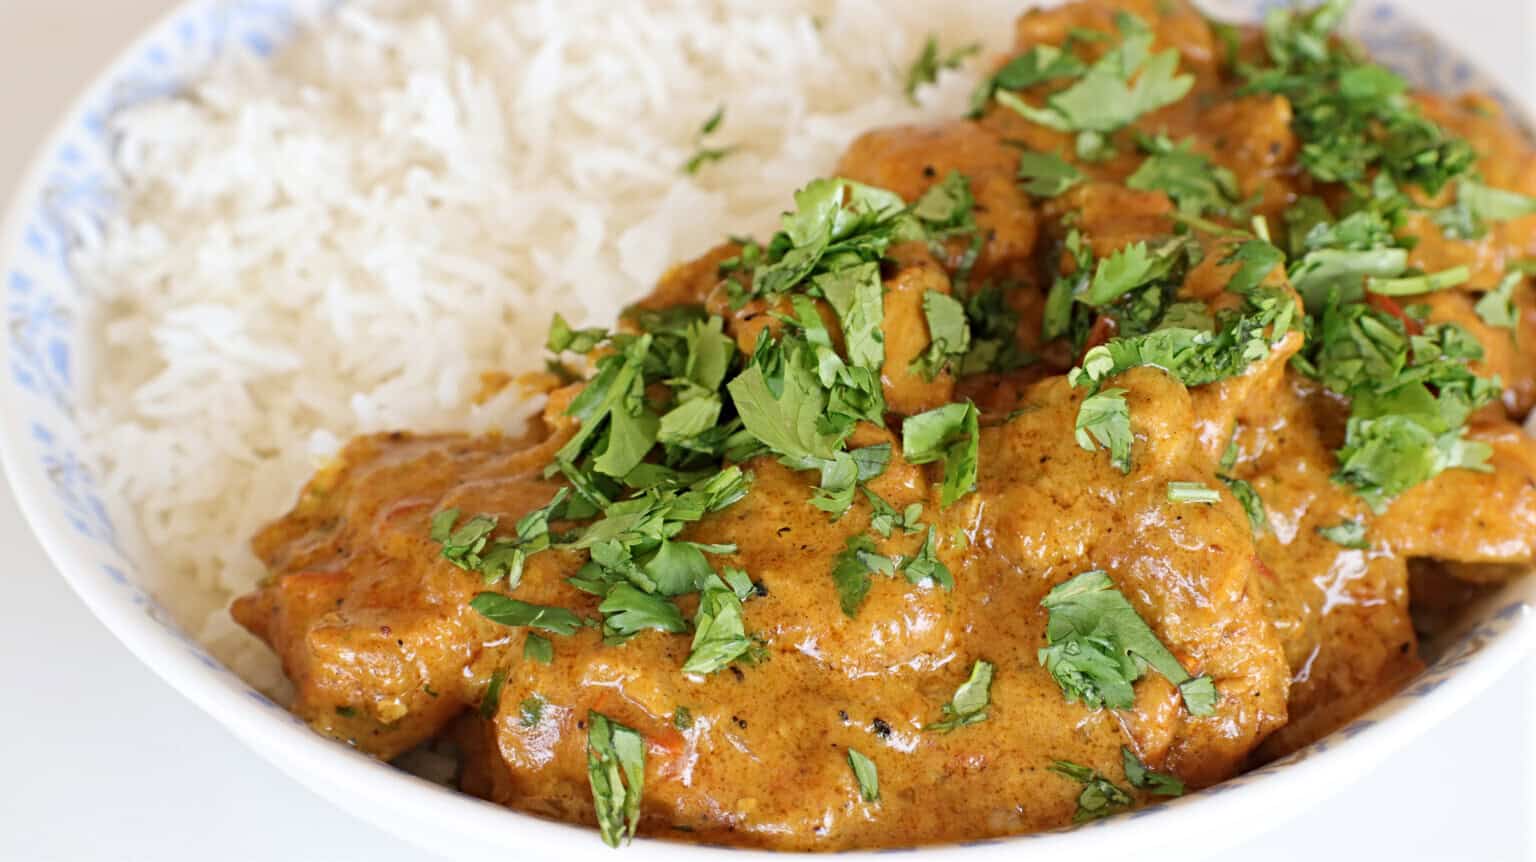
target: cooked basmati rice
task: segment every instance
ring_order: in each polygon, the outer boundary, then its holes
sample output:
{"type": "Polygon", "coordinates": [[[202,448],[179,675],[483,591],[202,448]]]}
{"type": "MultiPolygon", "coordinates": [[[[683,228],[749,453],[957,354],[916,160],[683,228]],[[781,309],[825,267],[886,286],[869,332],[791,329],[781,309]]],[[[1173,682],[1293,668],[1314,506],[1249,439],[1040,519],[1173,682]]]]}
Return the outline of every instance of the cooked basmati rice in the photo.
{"type": "Polygon", "coordinates": [[[266,690],[278,690],[280,676],[268,651],[230,623],[224,606],[263,574],[246,541],[261,524],[285,511],[313,468],[352,434],[389,429],[516,429],[541,405],[509,391],[480,407],[470,405],[482,371],[537,368],[549,317],[558,310],[578,325],[604,324],[651,285],[669,263],[705,251],[728,233],[765,233],[799,184],[829,171],[846,143],[866,128],[959,114],[982,59],[963,72],[947,72],[912,105],[903,94],[903,75],[931,31],[949,48],[972,42],[1003,48],[1018,3],[978,0],[956,15],[953,2],[855,0],[357,0],[306,26],[275,60],[229,56],[184,95],[139,106],[116,117],[124,204],[114,222],[77,254],[76,268],[101,300],[100,351],[82,418],[109,494],[129,502],[147,545],[143,564],[162,603],[239,673],[266,690]],[[691,177],[681,174],[704,120],[721,104],[727,112],[711,143],[741,150],[691,177]]]}

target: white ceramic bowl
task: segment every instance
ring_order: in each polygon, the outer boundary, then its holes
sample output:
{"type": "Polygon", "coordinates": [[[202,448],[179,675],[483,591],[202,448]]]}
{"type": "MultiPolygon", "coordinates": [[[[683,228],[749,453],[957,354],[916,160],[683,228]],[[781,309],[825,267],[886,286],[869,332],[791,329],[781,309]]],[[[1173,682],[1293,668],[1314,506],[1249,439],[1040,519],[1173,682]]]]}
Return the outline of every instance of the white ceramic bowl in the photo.
{"type": "MultiPolygon", "coordinates": [[[[0,234],[0,286],[5,299],[0,341],[5,367],[0,414],[0,454],[21,509],[61,573],[92,610],[143,662],[263,756],[324,797],[400,837],[459,859],[480,851],[574,856],[608,854],[591,831],[507,811],[388,767],[317,735],[229,671],[184,633],[140,585],[151,580],[125,549],[135,547],[132,519],[112,517],[123,508],[98,495],[74,420],[75,372],[92,350],[79,323],[92,301],[66,266],[66,251],[113,206],[107,168],[111,146],[104,119],[123,106],[171,91],[233,43],[267,53],[289,33],[295,14],[330,0],[198,0],[184,4],[123,53],[68,112],[33,164],[0,234]]],[[[1475,607],[1459,630],[1439,644],[1433,665],[1398,695],[1337,733],[1279,762],[1186,798],[1061,832],[924,849],[924,858],[1011,859],[1025,849],[1046,858],[1054,851],[1069,851],[1081,858],[1156,858],[1155,848],[1178,846],[1183,859],[1198,849],[1215,852],[1318,802],[1466,703],[1507,670],[1536,639],[1536,578],[1524,578],[1475,607]],[[1191,848],[1186,836],[1201,834],[1200,848],[1191,848]]],[[[1375,53],[1421,87],[1440,90],[1492,89],[1467,62],[1379,2],[1358,9],[1351,27],[1375,53]]],[[[630,859],[740,858],[754,853],[640,840],[624,854],[630,859]]],[[[1226,0],[1206,4],[1225,18],[1254,19],[1273,0],[1226,0]]]]}

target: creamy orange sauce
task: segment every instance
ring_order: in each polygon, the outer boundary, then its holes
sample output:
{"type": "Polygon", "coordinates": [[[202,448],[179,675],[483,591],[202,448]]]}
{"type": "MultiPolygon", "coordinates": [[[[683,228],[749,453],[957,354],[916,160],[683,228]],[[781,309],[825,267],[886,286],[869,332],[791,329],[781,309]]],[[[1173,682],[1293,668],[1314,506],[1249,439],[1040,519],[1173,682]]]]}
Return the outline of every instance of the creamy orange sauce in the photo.
{"type": "MultiPolygon", "coordinates": [[[[1139,368],[1115,379],[1131,406],[1137,469],[1125,476],[1072,438],[1082,392],[1062,376],[1077,358],[1040,341],[1040,317],[1068,212],[1098,254],[1173,231],[1168,197],[1122,186],[1141,159],[1128,144],[1107,162],[1077,164],[1090,180],[1053,200],[1033,201],[1014,180],[1021,146],[1071,154],[1071,139],[995,106],[981,120],[872,131],[851,145],[836,173],[915,198],[954,169],[969,177],[986,242],[970,279],[1008,283],[1021,346],[1045,358],[1016,372],[926,381],[907,366],[930,342],[920,302],[925,290],[949,293],[964,247],[895,246],[885,262],[886,402],[895,418],[970,396],[983,410],[979,489],[951,507],[939,506],[937,465],[909,465],[890,429],[861,426],[860,445],[891,441],[897,454],[871,488],[897,508],[922,501],[956,585],[951,592],[878,575],[857,618],[842,614],[829,572],[848,537],[867,533],[871,509],[862,496],[839,521],[808,505],[817,478],[762,457],[741,465],[755,476],[747,498],[689,528],[684,538],[738,546],[716,562],[743,568],[760,587],[744,608],[763,655],[704,678],[680,674],[688,639],[650,631],[614,647],[592,628],[555,639],[552,664],[523,661],[524,630],[494,625],[467,607],[481,577],[448,564],[426,531],[430,514],[448,508],[499,515],[505,524],[544,504],[558,487],[542,470],[575,427],[563,411],[576,387],[555,391],[540,428],[528,438],[386,435],[357,439],[307,487],[296,508],[254,540],[272,576],[232,608],[237,619],[275,648],[296,688],[295,712],[322,731],[386,760],[445,734],[460,746],[463,789],[512,808],[592,824],[584,718],[594,708],[642,732],[649,746],[641,833],[789,850],[907,845],[1029,832],[1071,823],[1082,786],[1046,769],[1057,759],[1087,765],[1119,780],[1121,746],[1198,789],[1315,740],[1391,693],[1420,668],[1408,571],[1426,561],[1465,581],[1497,581],[1536,558],[1536,449],[1515,424],[1536,401],[1536,304],[1526,283],[1517,288],[1518,332],[1486,327],[1470,309],[1515,260],[1536,256],[1536,217],[1500,224],[1481,240],[1448,240],[1427,220],[1412,221],[1414,265],[1430,270],[1467,262],[1471,283],[1427,298],[1434,319],[1462,322],[1486,347],[1482,372],[1500,374],[1506,397],[1476,418],[1470,435],[1495,447],[1491,473],[1451,470],[1403,494],[1380,516],[1332,478],[1348,406],[1287,366],[1302,337],[1294,332],[1241,376],[1190,391],[1157,369],[1139,368]],[[1052,586],[1088,569],[1104,569],[1186,669],[1212,677],[1221,696],[1213,716],[1190,716],[1172,684],[1154,673],[1137,682],[1135,709],[1116,711],[1069,703],[1037,659],[1048,615],[1039,603],[1052,586]],[[1268,508],[1269,528],[1256,537],[1230,494],[1211,506],[1169,503],[1169,481],[1216,482],[1216,462],[1234,434],[1240,453],[1233,474],[1252,483],[1268,508]],[[979,658],[997,666],[988,720],[945,734],[924,731],[979,658]],[[879,765],[882,801],[861,802],[845,758],[853,746],[879,765]],[[1370,548],[1344,549],[1316,532],[1350,518],[1369,524],[1370,548]],[[478,713],[492,671],[509,669],[492,717],[478,713]],[[540,720],[526,721],[522,703],[540,701],[540,720]],[[680,705],[694,716],[686,729],[672,723],[680,705]]],[[[1183,2],[1084,2],[1022,16],[1015,47],[1060,43],[1077,26],[1113,34],[1113,10],[1134,9],[1198,79],[1187,99],[1135,122],[1135,129],[1186,140],[1230,171],[1272,224],[1299,195],[1320,192],[1296,166],[1289,104],[1277,97],[1235,95],[1208,23],[1183,2]]],[[[1475,146],[1486,183],[1536,194],[1536,153],[1490,101],[1420,96],[1426,113],[1475,146]]],[[[760,300],[733,312],[723,298],[717,264],[737,251],[725,246],[668,274],[648,305],[705,304],[746,351],[774,319],[760,300]]],[[[531,556],[516,598],[594,615],[599,600],[567,584],[585,555],[557,550],[531,556]]],[[[1210,253],[1185,282],[1181,296],[1221,307],[1231,270],[1210,253]]],[[[914,553],[922,538],[900,534],[877,543],[886,554],[914,553]]],[[[1440,608],[1462,600],[1466,591],[1423,581],[1440,608]]]]}

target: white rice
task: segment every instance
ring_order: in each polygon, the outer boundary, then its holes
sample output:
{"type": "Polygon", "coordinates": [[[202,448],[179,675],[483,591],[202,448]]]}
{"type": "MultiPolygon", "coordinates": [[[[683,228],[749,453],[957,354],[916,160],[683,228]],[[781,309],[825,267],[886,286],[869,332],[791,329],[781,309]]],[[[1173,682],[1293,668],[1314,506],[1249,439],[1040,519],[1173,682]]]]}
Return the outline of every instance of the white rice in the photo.
{"type": "Polygon", "coordinates": [[[670,263],[703,252],[729,233],[770,231],[794,188],[831,170],[843,147],[869,127],[958,115],[984,58],[923,91],[917,107],[902,94],[904,73],[930,31],[947,47],[982,41],[992,52],[1006,47],[1019,0],[978,0],[958,9],[948,0],[526,0],[358,0],[307,26],[276,60],[229,56],[185,95],[140,106],[117,117],[123,205],[115,220],[77,255],[77,269],[98,298],[101,349],[82,417],[109,496],[125,500],[145,540],[142,565],[160,601],[223,660],[255,684],[272,691],[279,676],[269,651],[232,625],[224,607],[264,573],[246,545],[254,530],[286,510],[312,469],[350,435],[389,429],[517,429],[540,405],[509,392],[478,408],[469,403],[483,371],[537,368],[549,317],[558,310],[577,324],[601,324],[646,290],[670,263]],[[722,103],[727,115],[710,142],[742,151],[689,177],[680,174],[702,122],[722,103]]]}

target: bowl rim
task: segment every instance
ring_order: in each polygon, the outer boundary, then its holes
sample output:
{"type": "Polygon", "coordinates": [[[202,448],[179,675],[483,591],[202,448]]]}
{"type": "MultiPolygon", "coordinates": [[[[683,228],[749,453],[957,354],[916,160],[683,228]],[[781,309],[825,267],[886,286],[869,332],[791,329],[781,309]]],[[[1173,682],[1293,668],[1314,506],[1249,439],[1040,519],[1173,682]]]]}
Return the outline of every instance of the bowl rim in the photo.
{"type": "MultiPolygon", "coordinates": [[[[404,772],[323,737],[246,686],[225,667],[214,668],[137,605],[104,588],[98,565],[81,550],[31,454],[27,422],[18,409],[0,409],[0,465],[25,521],[61,577],[114,636],[159,677],[276,767],[338,806],[421,847],[441,849],[442,835],[454,829],[456,842],[488,849],[516,847],[583,853],[607,852],[590,829],[510,810],[404,772]]],[[[1187,843],[1189,834],[1202,834],[1201,849],[1212,853],[1276,826],[1325,799],[1466,704],[1536,648],[1536,576],[1529,576],[1511,627],[1499,633],[1425,695],[1405,703],[1386,702],[1362,716],[1356,733],[1335,733],[1302,752],[1188,796],[1082,826],[1034,834],[908,848],[844,851],[838,856],[873,856],[893,852],[964,856],[968,860],[1002,860],[1020,849],[1144,853],[1149,849],[1187,843]]],[[[62,112],[31,159],[0,221],[0,274],[18,257],[26,218],[41,199],[50,167],[77,122],[126,75],[133,61],[185,17],[220,6],[223,0],[184,0],[157,17],[103,66],[62,112]]],[[[627,858],[717,860],[726,849],[733,858],[787,856],[784,852],[696,844],[641,838],[626,850],[627,858]]],[[[0,404],[15,405],[24,398],[15,379],[0,383],[0,404]]],[[[0,355],[9,355],[10,327],[0,325],[0,355]]],[[[1456,51],[1473,69],[1479,65],[1456,51]]]]}

